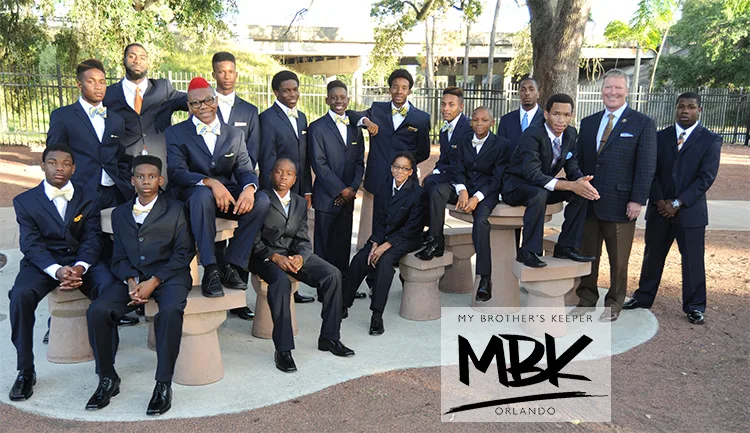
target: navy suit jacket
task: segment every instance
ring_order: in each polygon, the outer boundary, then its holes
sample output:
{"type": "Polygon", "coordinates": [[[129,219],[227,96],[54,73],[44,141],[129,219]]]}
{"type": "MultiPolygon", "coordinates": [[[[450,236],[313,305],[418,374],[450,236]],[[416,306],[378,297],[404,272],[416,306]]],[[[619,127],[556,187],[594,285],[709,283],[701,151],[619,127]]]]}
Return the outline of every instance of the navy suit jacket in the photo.
{"type": "Polygon", "coordinates": [[[626,213],[628,201],[645,205],[648,197],[656,167],[657,150],[655,125],[653,120],[644,114],[627,107],[613,128],[607,141],[597,155],[597,136],[600,123],[605,113],[604,110],[582,119],[577,143],[578,151],[577,160],[583,174],[595,176],[591,183],[599,191],[600,199],[589,203],[588,216],[594,215],[600,220],[614,222],[629,222],[626,213]]]}
{"type": "Polygon", "coordinates": [[[223,123],[239,128],[244,132],[247,146],[247,151],[254,167],[258,160],[258,149],[260,140],[259,113],[257,107],[235,95],[235,101],[230,113],[229,119],[224,119],[221,110],[217,110],[217,114],[223,123]]]}
{"type": "Polygon", "coordinates": [[[102,169],[111,177],[115,185],[125,198],[133,197],[134,191],[130,181],[131,177],[130,168],[121,141],[124,131],[124,119],[115,112],[108,111],[105,121],[105,126],[101,143],[88,115],[78,101],[73,104],[54,110],[50,116],[50,126],[46,141],[47,145],[58,143],[63,143],[69,146],[73,151],[76,163],[76,170],[71,179],[82,184],[86,187],[97,191],[101,180],[102,169]]]}
{"type": "Polygon", "coordinates": [[[96,190],[88,189],[79,183],[74,183],[74,195],[68,203],[64,220],[60,216],[53,202],[45,195],[43,182],[36,187],[22,193],[14,198],[13,203],[20,231],[19,244],[25,260],[42,270],[53,264],[72,265],[79,260],[93,265],[98,262],[102,247],[100,238],[101,232],[101,216],[99,195],[96,190]]]}
{"type": "Polygon", "coordinates": [[[290,191],[291,197],[288,216],[287,216],[279,199],[273,190],[265,190],[264,192],[270,199],[270,205],[269,213],[264,222],[262,229],[258,231],[254,243],[253,256],[268,260],[275,253],[290,256],[300,254],[303,258],[304,264],[314,252],[308,234],[307,211],[307,203],[305,199],[290,191]]]}
{"type": "Polygon", "coordinates": [[[575,180],[582,177],[575,154],[575,149],[577,137],[577,130],[569,125],[564,132],[562,137],[561,158],[552,166],[553,157],[552,144],[547,133],[544,123],[528,127],[521,136],[517,147],[511,156],[503,177],[502,192],[504,193],[513,191],[523,184],[533,185],[542,188],[553,179],[564,168],[568,180],[575,180]]]}
{"type": "Polygon", "coordinates": [[[129,155],[139,155],[145,145],[149,153],[161,157],[166,156],[164,131],[171,125],[171,117],[174,111],[187,111],[187,94],[174,89],[168,79],[148,79],[147,91],[142,95],[143,101],[140,115],[133,110],[127,103],[121,81],[108,86],[103,104],[112,112],[119,114],[125,121],[125,131],[121,141],[129,155]]]}
{"type": "MultiPolygon", "coordinates": [[[[523,131],[521,129],[521,109],[519,108],[506,114],[501,117],[497,130],[497,135],[506,138],[509,142],[509,148],[511,155],[518,145],[523,131]]],[[[544,111],[542,107],[539,106],[534,116],[529,123],[529,127],[535,124],[539,124],[544,123],[544,111]]]]}
{"type": "Polygon", "coordinates": [[[484,197],[497,197],[500,192],[503,175],[509,159],[508,141],[490,132],[478,155],[472,144],[473,134],[466,135],[458,145],[456,157],[453,161],[451,171],[454,175],[453,183],[466,185],[469,196],[473,196],[477,191],[481,191],[484,197]]]}
{"type": "Polygon", "coordinates": [[[658,132],[657,137],[658,146],[657,167],[650,193],[650,200],[646,217],[660,217],[657,212],[655,202],[659,200],[668,200],[679,199],[683,204],[673,220],[676,224],[683,227],[699,227],[708,225],[708,215],[706,193],[713,183],[718,173],[722,140],[720,136],[698,124],[683,145],[681,151],[677,152],[677,138],[676,129],[674,125],[658,132]]]}
{"type": "Polygon", "coordinates": [[[372,234],[368,241],[375,242],[379,245],[389,241],[393,247],[407,241],[414,242],[419,245],[423,228],[423,220],[426,207],[427,197],[423,189],[413,177],[409,177],[398,191],[392,197],[393,183],[393,177],[386,179],[374,196],[374,209],[372,234]]]}
{"type": "MultiPolygon", "coordinates": [[[[374,102],[370,108],[364,112],[352,113],[349,118],[356,125],[363,115],[379,126],[378,134],[370,137],[370,143],[365,175],[365,188],[369,192],[376,192],[385,181],[391,176],[390,168],[394,155],[401,151],[408,151],[414,154],[417,164],[429,158],[430,154],[430,115],[409,103],[409,108],[405,118],[398,128],[394,130],[391,108],[391,102],[374,102]]],[[[414,172],[416,177],[416,168],[414,172]]]]}
{"type": "Polygon", "coordinates": [[[288,158],[295,162],[297,170],[297,180],[291,191],[300,195],[312,193],[312,177],[310,163],[307,154],[307,120],[305,114],[298,110],[297,127],[299,138],[295,133],[289,118],[278,104],[274,102],[271,107],[260,114],[260,144],[258,160],[260,175],[261,189],[271,189],[270,173],[276,160],[282,157],[288,158]]]}
{"type": "Polygon", "coordinates": [[[448,174],[451,166],[451,162],[455,155],[458,143],[467,135],[472,133],[470,123],[470,119],[462,113],[460,113],[459,118],[449,141],[447,131],[441,131],[439,135],[440,151],[440,155],[439,159],[436,163],[435,168],[439,170],[442,174],[448,174]]]}
{"type": "Polygon", "coordinates": [[[112,272],[121,282],[132,276],[144,281],[154,276],[158,277],[162,283],[173,281],[191,286],[190,263],[195,255],[195,242],[184,213],[184,205],[180,202],[172,200],[161,194],[139,229],[131,212],[134,202],[130,201],[116,207],[112,214],[112,224],[114,235],[114,246],[112,262],[112,272]]]}
{"type": "Polygon", "coordinates": [[[362,130],[351,123],[346,128],[347,136],[345,144],[335,122],[328,112],[319,119],[315,121],[309,126],[308,135],[310,162],[316,177],[313,187],[313,205],[315,209],[325,212],[331,212],[335,209],[334,200],[346,187],[350,187],[357,191],[362,180],[364,172],[364,139],[362,130]]]}
{"type": "Polygon", "coordinates": [[[171,180],[170,187],[174,189],[175,198],[182,190],[195,186],[199,182],[207,177],[215,179],[221,182],[226,186],[244,186],[250,184],[257,185],[258,179],[253,169],[251,160],[247,154],[247,150],[243,132],[237,128],[225,124],[221,124],[220,134],[217,139],[213,155],[209,151],[202,136],[198,135],[191,116],[187,120],[168,128],[165,134],[168,148],[168,169],[171,180]]]}

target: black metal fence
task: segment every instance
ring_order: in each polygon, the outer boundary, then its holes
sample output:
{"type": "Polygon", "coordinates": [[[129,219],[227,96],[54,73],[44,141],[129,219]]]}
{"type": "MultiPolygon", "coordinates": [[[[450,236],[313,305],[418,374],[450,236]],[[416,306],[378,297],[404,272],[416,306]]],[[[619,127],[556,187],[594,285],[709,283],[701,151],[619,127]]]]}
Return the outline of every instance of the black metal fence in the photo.
{"type": "MultiPolygon", "coordinates": [[[[0,69],[0,144],[40,145],[44,143],[49,125],[49,115],[54,109],[75,102],[79,96],[74,75],[64,73],[59,67],[50,71],[24,71],[0,69]]],[[[701,89],[704,110],[701,121],[708,128],[722,135],[726,142],[747,144],[750,137],[750,92],[746,89],[701,89]]],[[[465,112],[469,113],[479,106],[489,106],[497,118],[518,107],[518,85],[505,86],[474,85],[464,89],[465,112]]],[[[649,93],[644,87],[629,96],[631,106],[651,116],[659,129],[674,123],[675,97],[688,89],[665,89],[649,93]]],[[[315,120],[327,112],[326,98],[326,81],[322,78],[302,76],[300,86],[301,94],[299,108],[306,113],[309,121],[315,120]]],[[[270,76],[243,76],[237,84],[237,95],[264,110],[275,101],[270,76]]],[[[433,141],[437,141],[441,121],[440,104],[442,89],[430,88],[414,88],[409,99],[415,106],[431,114],[433,141]]],[[[375,101],[386,101],[390,99],[387,88],[364,86],[349,82],[351,100],[350,109],[363,109],[375,101]]],[[[576,121],[603,108],[598,84],[578,86],[578,105],[576,111],[576,121]]],[[[168,78],[176,89],[186,91],[189,82],[196,74],[179,71],[164,74],[157,71],[151,74],[153,78],[168,78]]],[[[174,115],[174,122],[186,119],[186,113],[179,112],[174,115]]],[[[108,77],[108,83],[115,83],[120,78],[108,77]]],[[[210,80],[210,74],[200,74],[210,80]]]]}

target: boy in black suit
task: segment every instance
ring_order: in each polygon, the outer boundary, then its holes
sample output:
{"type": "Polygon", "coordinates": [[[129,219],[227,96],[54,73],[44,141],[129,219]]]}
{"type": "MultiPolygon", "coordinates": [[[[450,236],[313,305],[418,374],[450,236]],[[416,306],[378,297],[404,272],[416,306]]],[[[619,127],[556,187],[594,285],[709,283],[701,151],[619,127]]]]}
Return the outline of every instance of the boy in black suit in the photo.
{"type": "Polygon", "coordinates": [[[17,351],[17,367],[19,374],[9,393],[10,401],[22,401],[31,397],[36,379],[33,350],[33,331],[36,307],[47,294],[56,288],[63,290],[79,289],[91,299],[115,281],[106,264],[97,262],[101,252],[101,225],[100,200],[97,192],[70,181],[75,169],[75,159],[73,151],[65,144],[51,144],[44,149],[41,166],[46,178],[38,186],[15,197],[13,202],[20,230],[20,249],[24,256],[20,264],[20,270],[8,295],[10,299],[9,312],[11,327],[11,339],[17,351]]]}
{"type": "Polygon", "coordinates": [[[370,335],[381,335],[384,331],[382,315],[386,304],[395,269],[402,257],[420,247],[425,196],[424,191],[412,175],[416,162],[413,155],[408,152],[398,152],[391,162],[392,177],[385,182],[375,196],[372,234],[363,248],[359,250],[352,260],[345,279],[343,318],[348,316],[348,309],[352,306],[358,287],[369,273],[374,273],[374,278],[371,305],[372,317],[369,331],[370,335]]]}
{"type": "Polygon", "coordinates": [[[313,202],[315,209],[315,253],[338,268],[343,273],[347,272],[350,252],[354,205],[354,201],[364,173],[364,144],[362,131],[350,122],[346,111],[349,101],[346,85],[337,79],[327,84],[327,96],[326,101],[330,108],[328,114],[313,122],[309,128],[311,164],[316,176],[313,188],[313,202]]]}
{"type": "Polygon", "coordinates": [[[596,200],[599,196],[597,190],[589,183],[593,176],[583,176],[579,168],[575,154],[577,130],[569,124],[573,114],[574,101],[567,94],[554,94],[548,99],[544,113],[545,123],[529,127],[521,136],[518,146],[512,156],[503,177],[502,196],[504,202],[512,206],[525,206],[523,232],[523,242],[517,260],[530,267],[543,267],[548,264],[539,258],[542,253],[545,211],[548,204],[566,201],[565,218],[559,238],[554,250],[554,257],[583,262],[591,262],[596,258],[583,255],[578,249],[581,244],[588,200],[596,200]],[[554,178],[564,167],[567,179],[554,178]]]}
{"type": "Polygon", "coordinates": [[[272,312],[273,330],[273,339],[275,347],[274,359],[277,368],[284,372],[293,372],[297,370],[290,351],[295,349],[290,310],[291,284],[287,274],[317,289],[323,305],[321,314],[323,321],[317,347],[322,351],[329,351],[337,356],[351,356],[355,353],[340,341],[342,275],[338,269],[313,253],[308,236],[306,200],[290,191],[296,180],[296,164],[288,158],[281,158],[274,164],[270,175],[273,188],[264,192],[270,197],[271,208],[261,230],[257,235],[249,265],[250,272],[256,274],[268,284],[268,301],[272,312]]]}
{"type": "Polygon", "coordinates": [[[430,260],[443,255],[445,246],[443,232],[446,203],[456,204],[456,209],[473,214],[473,226],[472,237],[476,254],[476,274],[481,277],[476,296],[477,301],[488,301],[491,297],[491,260],[489,215],[497,204],[501,180],[508,158],[508,149],[507,140],[490,132],[494,119],[491,110],[485,107],[479,107],[472,112],[471,126],[474,134],[465,136],[458,145],[456,155],[450,163],[454,182],[437,185],[430,194],[430,235],[434,238],[417,257],[423,260],[430,260]]]}
{"type": "Polygon", "coordinates": [[[189,266],[195,254],[195,244],[181,203],[159,195],[159,189],[163,184],[161,160],[150,154],[135,157],[132,181],[137,193],[136,200],[119,206],[111,213],[115,242],[112,271],[121,283],[116,283],[103,292],[90,306],[87,312],[90,342],[95,355],[96,371],[100,378],[99,386],[85,407],[91,411],[108,406],[111,398],[119,393],[120,379],[113,367],[119,341],[116,323],[117,318],[138,306],[146,304],[152,296],[158,304],[159,311],[154,318],[157,358],[156,385],[147,410],[147,415],[161,415],[171,408],[171,381],[181,342],[183,315],[192,281],[189,266]]]}

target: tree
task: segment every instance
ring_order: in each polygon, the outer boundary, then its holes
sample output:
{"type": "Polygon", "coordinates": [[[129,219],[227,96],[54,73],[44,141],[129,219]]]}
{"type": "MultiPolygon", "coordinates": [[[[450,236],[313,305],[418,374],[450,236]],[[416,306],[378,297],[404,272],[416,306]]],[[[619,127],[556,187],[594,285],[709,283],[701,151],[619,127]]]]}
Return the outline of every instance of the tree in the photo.
{"type": "Polygon", "coordinates": [[[496,3],[494,16],[490,38],[490,42],[488,60],[488,70],[486,80],[487,78],[488,85],[492,85],[493,78],[494,60],[494,53],[496,37],[497,28],[497,24],[499,16],[499,12],[501,7],[501,0],[497,0],[496,3]]]}
{"type": "Polygon", "coordinates": [[[458,5],[454,5],[453,7],[459,10],[463,11],[463,17],[466,29],[465,52],[463,62],[463,82],[465,86],[469,79],[469,58],[471,42],[471,27],[478,19],[482,12],[482,3],[478,0],[464,0],[458,5]]]}
{"type": "Polygon", "coordinates": [[[584,37],[585,26],[589,16],[590,0],[527,0],[527,5],[531,16],[530,24],[531,38],[533,50],[533,64],[534,74],[540,88],[540,101],[544,102],[550,95],[560,92],[570,94],[575,100],[577,92],[577,83],[579,72],[579,60],[584,37]]]}
{"type": "Polygon", "coordinates": [[[49,1],[15,0],[0,0],[0,62],[7,67],[16,67],[22,69],[27,69],[37,65],[40,52],[48,42],[49,36],[46,31],[46,27],[43,17],[52,12],[52,6],[49,1]]]}
{"type": "Polygon", "coordinates": [[[514,55],[506,65],[504,71],[505,75],[513,77],[520,77],[528,75],[532,75],[533,67],[533,63],[532,59],[533,53],[530,34],[530,26],[526,27],[516,32],[511,35],[511,41],[514,55]]]}

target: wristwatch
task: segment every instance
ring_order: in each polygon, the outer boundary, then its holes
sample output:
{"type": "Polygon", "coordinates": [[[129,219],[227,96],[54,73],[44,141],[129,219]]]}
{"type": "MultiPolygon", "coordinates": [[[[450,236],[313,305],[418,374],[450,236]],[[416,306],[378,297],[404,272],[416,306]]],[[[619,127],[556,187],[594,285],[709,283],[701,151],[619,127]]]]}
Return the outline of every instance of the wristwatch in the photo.
{"type": "Polygon", "coordinates": [[[680,200],[678,199],[674,199],[671,203],[672,207],[676,210],[679,210],[682,204],[680,200]]]}

